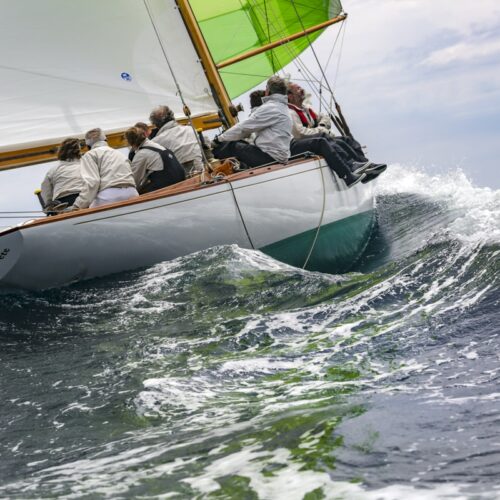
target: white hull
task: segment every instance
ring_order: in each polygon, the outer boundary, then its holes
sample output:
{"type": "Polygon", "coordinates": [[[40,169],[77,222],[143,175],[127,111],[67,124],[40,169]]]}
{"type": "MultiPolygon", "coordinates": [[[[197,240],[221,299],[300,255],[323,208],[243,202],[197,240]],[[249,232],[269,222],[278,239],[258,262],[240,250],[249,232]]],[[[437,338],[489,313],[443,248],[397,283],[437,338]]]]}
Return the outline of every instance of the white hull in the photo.
{"type": "Polygon", "coordinates": [[[70,216],[60,216],[39,222],[28,223],[0,233],[0,287],[35,289],[42,289],[149,265],[174,258],[216,245],[236,244],[242,247],[259,249],[328,224],[373,210],[373,183],[359,184],[350,189],[332,173],[323,160],[312,159],[285,166],[258,169],[233,175],[230,181],[205,186],[177,194],[161,195],[101,208],[82,211],[70,216]]]}

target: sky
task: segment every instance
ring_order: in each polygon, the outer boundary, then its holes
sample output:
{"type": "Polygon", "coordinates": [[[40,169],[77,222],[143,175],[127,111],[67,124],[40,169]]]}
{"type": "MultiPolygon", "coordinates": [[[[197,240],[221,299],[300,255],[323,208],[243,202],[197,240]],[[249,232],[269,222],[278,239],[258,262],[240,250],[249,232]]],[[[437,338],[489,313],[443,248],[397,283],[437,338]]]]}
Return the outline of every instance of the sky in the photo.
{"type": "MultiPolygon", "coordinates": [[[[343,0],[348,17],[338,72],[337,68],[339,43],[327,71],[328,76],[355,136],[367,149],[369,157],[376,162],[395,163],[423,168],[431,174],[455,171],[459,168],[477,185],[500,189],[500,34],[500,0],[343,0]]],[[[48,167],[39,165],[29,168],[0,172],[0,210],[33,210],[39,208],[33,192],[40,184],[48,167]]],[[[333,27],[319,38],[315,46],[319,59],[324,62],[328,59],[338,27],[333,27]]],[[[303,55],[312,71],[320,74],[310,52],[303,55]]],[[[10,225],[10,220],[0,220],[0,226],[10,225]]],[[[291,67],[292,78],[298,76],[291,67]]]]}
{"type": "MultiPolygon", "coordinates": [[[[351,123],[351,128],[362,143],[367,145],[371,156],[378,161],[420,166],[436,172],[453,170],[459,167],[479,186],[500,188],[500,0],[343,0],[344,9],[349,13],[336,90],[336,95],[351,123]]],[[[331,49],[321,44],[322,57],[331,49]]]]}

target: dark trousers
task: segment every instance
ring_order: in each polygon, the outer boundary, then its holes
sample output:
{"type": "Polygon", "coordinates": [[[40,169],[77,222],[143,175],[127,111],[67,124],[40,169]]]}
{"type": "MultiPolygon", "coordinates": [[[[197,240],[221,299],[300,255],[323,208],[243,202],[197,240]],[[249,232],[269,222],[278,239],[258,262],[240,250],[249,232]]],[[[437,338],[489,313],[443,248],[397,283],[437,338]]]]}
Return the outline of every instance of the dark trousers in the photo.
{"type": "Polygon", "coordinates": [[[164,169],[160,171],[154,171],[150,173],[148,177],[146,182],[140,187],[139,192],[141,194],[152,192],[156,190],[164,188],[182,181],[186,178],[184,170],[180,165],[177,170],[171,169],[164,169]]]}
{"type": "Polygon", "coordinates": [[[322,136],[315,136],[315,137],[292,140],[291,145],[291,154],[292,156],[307,152],[310,152],[324,157],[329,167],[342,179],[347,180],[352,176],[349,162],[345,159],[347,154],[330,139],[322,136]]]}
{"type": "Polygon", "coordinates": [[[365,156],[361,146],[356,140],[350,137],[336,137],[329,139],[333,141],[336,146],[338,151],[342,151],[346,154],[346,159],[351,161],[364,162],[368,161],[368,158],[365,156]]]}
{"type": "Polygon", "coordinates": [[[57,201],[61,203],[66,203],[69,205],[67,206],[72,206],[78,197],[79,195],[79,193],[74,193],[76,194],[72,194],[62,197],[60,197],[56,200],[53,201],[57,201]]]}
{"type": "Polygon", "coordinates": [[[232,141],[230,142],[223,142],[215,149],[213,151],[214,156],[219,159],[224,159],[232,157],[236,157],[242,164],[242,168],[252,168],[276,162],[272,157],[253,144],[250,144],[245,141],[232,141]]]}

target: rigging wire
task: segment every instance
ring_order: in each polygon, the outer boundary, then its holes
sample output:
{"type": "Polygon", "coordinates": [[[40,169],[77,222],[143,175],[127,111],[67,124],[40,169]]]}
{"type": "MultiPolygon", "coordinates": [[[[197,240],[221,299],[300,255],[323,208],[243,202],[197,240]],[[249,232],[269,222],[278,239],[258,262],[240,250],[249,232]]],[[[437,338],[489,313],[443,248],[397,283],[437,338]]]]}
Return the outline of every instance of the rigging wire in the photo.
{"type": "MultiPolygon", "coordinates": [[[[324,87],[322,81],[317,78],[302,60],[302,58],[294,52],[288,44],[282,45],[288,52],[299,73],[303,74],[307,77],[303,80],[307,82],[312,94],[317,98],[320,103],[320,106],[325,105],[326,108],[330,110],[332,109],[331,101],[334,100],[333,91],[329,86],[325,74],[317,57],[316,58],[323,75],[324,79],[327,84],[327,89],[330,93],[330,102],[328,103],[322,92],[324,87]],[[318,86],[318,90],[314,87],[314,83],[318,86]],[[309,81],[306,80],[308,76],[309,81]]],[[[295,9],[297,16],[301,24],[304,31],[305,28],[297,10],[295,9]]],[[[277,29],[276,32],[286,36],[286,31],[277,29]]],[[[309,37],[307,35],[307,40],[314,54],[315,54],[309,37]]],[[[338,39],[338,35],[334,44],[334,49],[338,39]]],[[[341,129],[337,124],[337,128],[341,129]]]]}
{"type": "MultiPolygon", "coordinates": [[[[325,71],[327,70],[331,59],[337,44],[341,31],[342,31],[343,23],[338,31],[333,44],[325,65],[325,71]]],[[[319,92],[321,94],[322,94],[323,84],[323,76],[320,81],[319,92]]],[[[319,110],[321,113],[323,101],[321,99],[320,102],[320,108],[319,110]]],[[[332,99],[330,95],[330,104],[328,109],[331,109],[331,105],[332,99]]]]}
{"type": "Polygon", "coordinates": [[[317,161],[318,161],[319,169],[321,175],[322,185],[322,207],[320,217],[314,238],[311,246],[305,261],[301,269],[305,269],[309,261],[317,242],[319,235],[323,222],[326,205],[326,191],[325,180],[323,171],[323,167],[321,164],[321,159],[318,158],[317,161]]]}
{"type": "MultiPolygon", "coordinates": [[[[271,42],[270,25],[269,20],[269,16],[267,16],[267,2],[268,1],[264,0],[265,18],[267,22],[267,34],[269,43],[271,42]]],[[[274,74],[275,70],[274,56],[274,52],[272,49],[270,54],[271,58],[271,66],[274,74]]],[[[279,60],[278,63],[279,65],[279,60]]]]}
{"type": "Polygon", "coordinates": [[[333,85],[334,90],[336,88],[337,80],[340,71],[340,65],[343,53],[343,51],[345,36],[347,29],[347,25],[348,19],[345,19],[346,23],[342,23],[341,29],[342,33],[341,43],[337,63],[337,67],[336,67],[333,85]]]}
{"type": "MultiPolygon", "coordinates": [[[[308,72],[310,80],[316,80],[316,83],[320,83],[302,62],[301,62],[297,53],[290,48],[292,47],[288,44],[284,44],[280,46],[287,51],[291,59],[298,68],[299,73],[301,70],[299,66],[302,65],[302,71],[307,74],[308,72]]],[[[276,35],[280,35],[283,39],[287,34],[286,27],[280,27],[275,25],[269,15],[267,18],[269,24],[273,25],[273,29],[276,35]]],[[[261,7],[254,1],[254,10],[260,10],[261,15],[267,16],[267,12],[263,12],[261,7]]],[[[278,61],[279,65],[282,67],[279,72],[285,75],[284,66],[278,61]]],[[[274,17],[278,20],[278,16],[273,12],[274,17]]],[[[273,10],[272,5],[269,10],[273,10]]]]}
{"type": "MultiPolygon", "coordinates": [[[[340,46],[339,57],[337,63],[336,72],[334,80],[333,89],[335,89],[335,85],[336,79],[339,69],[340,61],[342,53],[343,48],[343,44],[345,32],[346,23],[342,22],[339,30],[335,38],[335,40],[325,65],[325,71],[327,70],[330,64],[332,57],[340,36],[342,34],[341,44],[340,46]]],[[[322,83],[323,79],[322,77],[321,81],[322,83]]]]}
{"type": "MultiPolygon", "coordinates": [[[[268,13],[268,7],[267,2],[268,1],[264,0],[264,7],[259,5],[256,0],[247,0],[250,4],[252,9],[258,12],[260,9],[260,13],[266,21],[269,42],[271,42],[271,33],[270,28],[272,28],[275,33],[279,33],[280,31],[276,29],[272,22],[271,17],[268,13]]],[[[269,51],[271,54],[271,67],[274,75],[277,71],[276,72],[275,58],[276,60],[277,66],[283,67],[283,66],[273,48],[269,51]]],[[[252,19],[249,13],[250,9],[246,5],[244,6],[242,0],[240,0],[240,4],[246,15],[250,23],[253,25],[256,23],[252,19]]],[[[270,10],[272,10],[274,6],[270,5],[270,10]]],[[[264,30],[261,25],[260,27],[263,32],[264,30]]]]}
{"type": "MultiPolygon", "coordinates": [[[[331,102],[332,96],[334,100],[333,92],[329,85],[325,74],[317,57],[316,59],[323,75],[321,80],[317,78],[302,60],[302,58],[292,50],[289,44],[284,44],[280,46],[287,50],[298,72],[305,75],[304,81],[307,82],[312,94],[317,98],[320,103],[320,107],[322,104],[330,110],[332,109],[331,102]],[[322,94],[322,90],[324,87],[322,82],[323,78],[327,84],[326,88],[330,93],[330,104],[322,94]],[[318,85],[318,91],[314,86],[314,84],[318,85]]],[[[287,36],[286,28],[281,28],[273,27],[274,31],[283,36],[287,36]]],[[[301,24],[304,31],[305,29],[303,23],[294,4],[296,14],[301,24]]],[[[314,54],[317,55],[315,53],[308,35],[307,36],[307,40],[314,54]]],[[[333,51],[338,40],[339,34],[338,34],[334,43],[333,51]]],[[[253,9],[258,10],[259,6],[255,4],[254,5],[253,9]]],[[[261,15],[266,15],[266,12],[262,12],[262,7],[260,7],[261,15]]],[[[273,12],[275,19],[279,17],[273,12]]],[[[279,72],[285,74],[283,69],[279,72]]],[[[271,19],[269,23],[273,24],[271,19]]]]}
{"type": "Polygon", "coordinates": [[[300,17],[294,0],[290,0],[293,6],[300,23],[302,27],[311,50],[315,58],[319,68],[325,80],[327,86],[332,97],[337,113],[338,117],[331,111],[330,116],[339,131],[345,136],[352,137],[349,127],[344,117],[339,104],[336,100],[332,89],[321,64],[317,55],[316,51],[313,46],[310,39],[308,34],[305,33],[305,27],[300,17]]]}
{"type": "MultiPolygon", "coordinates": [[[[327,86],[330,92],[333,97],[335,104],[336,101],[329,83],[326,77],[326,75],[320,62],[316,52],[310,39],[307,33],[305,36],[316,61],[327,86]]],[[[290,0],[293,6],[298,19],[304,32],[307,31],[300,16],[295,3],[295,0],[290,0]]]]}
{"type": "Polygon", "coordinates": [[[144,5],[146,9],[154,31],[158,40],[161,49],[172,77],[176,86],[177,90],[183,106],[184,113],[187,115],[188,121],[192,129],[201,152],[202,157],[205,165],[208,164],[204,149],[197,131],[192,120],[190,112],[188,113],[189,108],[186,103],[179,83],[176,76],[168,56],[156,25],[153,18],[148,2],[148,0],[143,0],[144,5]]]}

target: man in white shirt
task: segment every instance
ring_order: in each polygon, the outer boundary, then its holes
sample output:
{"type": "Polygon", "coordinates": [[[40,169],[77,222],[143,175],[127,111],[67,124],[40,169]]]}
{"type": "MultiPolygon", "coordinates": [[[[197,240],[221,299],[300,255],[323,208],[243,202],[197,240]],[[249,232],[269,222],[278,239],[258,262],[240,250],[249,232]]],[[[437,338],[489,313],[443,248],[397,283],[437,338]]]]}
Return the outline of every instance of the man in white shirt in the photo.
{"type": "Polygon", "coordinates": [[[153,125],[158,128],[158,132],[154,137],[154,142],[172,151],[172,152],[185,169],[186,175],[197,173],[203,171],[203,158],[199,143],[195,132],[192,127],[188,126],[179,125],[175,120],[174,114],[168,106],[158,106],[150,113],[150,120],[153,125]]]}
{"type": "Polygon", "coordinates": [[[292,138],[292,123],[287,104],[287,89],[285,81],[276,75],[268,80],[264,97],[262,99],[262,105],[257,107],[247,119],[235,125],[214,139],[215,146],[214,153],[215,157],[222,159],[234,156],[244,163],[246,167],[251,168],[275,162],[286,163],[290,155],[290,142],[292,138]],[[254,145],[243,140],[251,136],[255,134],[254,145]]]}
{"type": "Polygon", "coordinates": [[[91,149],[81,158],[81,173],[84,184],[79,196],[72,207],[77,209],[90,207],[91,208],[129,199],[138,196],[129,161],[118,151],[108,146],[105,135],[100,128],[89,130],[85,135],[85,142],[91,149]]]}

